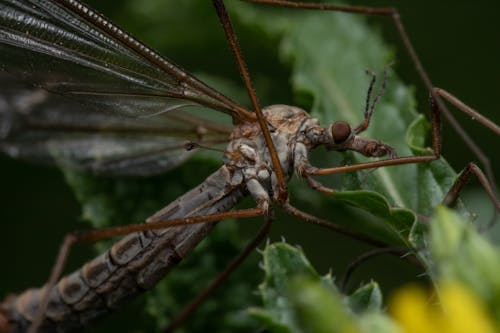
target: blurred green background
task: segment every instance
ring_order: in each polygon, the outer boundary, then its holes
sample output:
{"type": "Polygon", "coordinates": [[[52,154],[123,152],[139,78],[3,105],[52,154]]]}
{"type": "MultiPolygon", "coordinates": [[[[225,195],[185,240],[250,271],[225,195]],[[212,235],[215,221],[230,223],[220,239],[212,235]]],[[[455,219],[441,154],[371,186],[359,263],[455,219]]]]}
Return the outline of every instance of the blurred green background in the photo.
{"type": "MultiPolygon", "coordinates": [[[[448,90],[476,109],[496,122],[500,120],[495,102],[500,81],[500,47],[499,43],[500,23],[496,17],[500,4],[493,1],[458,2],[449,0],[436,2],[426,1],[399,2],[391,1],[355,1],[359,5],[396,6],[418,53],[434,84],[448,90]]],[[[0,254],[2,262],[2,275],[0,287],[0,297],[27,287],[42,284],[46,279],[63,235],[71,230],[89,228],[86,224],[80,222],[80,208],[60,171],[50,168],[30,165],[0,156],[0,224],[0,254]]],[[[189,6],[177,1],[178,11],[167,10],[169,1],[136,2],[135,1],[107,2],[92,1],[92,5],[139,38],[155,48],[192,73],[203,72],[227,77],[239,84],[237,71],[215,17],[207,1],[200,1],[196,10],[203,14],[203,31],[189,21],[189,6]]],[[[277,241],[283,235],[289,243],[301,245],[321,273],[326,273],[331,266],[335,274],[341,274],[346,265],[367,248],[349,240],[300,223],[277,223],[271,238],[277,241]]],[[[290,88],[286,86],[288,69],[279,63],[271,41],[251,39],[256,35],[236,23],[236,28],[254,80],[258,86],[274,85],[277,91],[271,96],[261,96],[263,103],[292,103],[290,88]]],[[[397,62],[393,68],[406,82],[417,87],[419,110],[427,112],[427,95],[400,43],[389,20],[385,18],[373,18],[368,21],[377,29],[382,30],[387,41],[397,49],[397,62]]],[[[381,280],[383,287],[389,290],[403,281],[416,277],[416,270],[392,257],[372,260],[356,276],[381,280]],[[381,275],[381,266],[389,267],[389,274],[381,275]]],[[[462,124],[490,158],[494,169],[500,165],[498,150],[498,138],[479,125],[456,113],[462,124]]],[[[443,153],[458,171],[467,162],[475,159],[445,123],[443,153]]],[[[71,266],[75,268],[94,252],[85,245],[78,248],[72,258],[71,266]]],[[[116,318],[101,326],[102,330],[117,329],[116,318]]],[[[142,327],[139,321],[125,324],[129,331],[142,327]]],[[[257,227],[251,223],[244,223],[247,236],[257,227]]],[[[130,317],[132,310],[124,310],[119,318],[130,317]]],[[[477,192],[473,189],[468,191],[473,197],[477,192]]],[[[357,285],[360,280],[354,280],[351,285],[357,285]]]]}

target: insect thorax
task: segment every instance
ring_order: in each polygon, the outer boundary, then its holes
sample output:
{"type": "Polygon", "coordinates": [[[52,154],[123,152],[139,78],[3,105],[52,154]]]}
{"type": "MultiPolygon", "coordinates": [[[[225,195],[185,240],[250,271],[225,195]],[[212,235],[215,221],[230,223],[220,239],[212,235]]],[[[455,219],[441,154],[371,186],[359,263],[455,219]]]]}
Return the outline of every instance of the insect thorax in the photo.
{"type": "MultiPolygon", "coordinates": [[[[260,127],[257,121],[248,121],[236,126],[231,136],[231,140],[225,156],[225,164],[236,173],[241,172],[243,180],[248,186],[248,181],[252,179],[257,180],[266,190],[269,195],[273,192],[273,185],[275,182],[274,170],[268,148],[260,127]]],[[[304,140],[304,134],[306,129],[312,126],[318,126],[318,122],[309,116],[306,111],[296,107],[285,105],[273,105],[262,109],[284,173],[288,178],[294,172],[294,156],[297,143],[304,140]]]]}

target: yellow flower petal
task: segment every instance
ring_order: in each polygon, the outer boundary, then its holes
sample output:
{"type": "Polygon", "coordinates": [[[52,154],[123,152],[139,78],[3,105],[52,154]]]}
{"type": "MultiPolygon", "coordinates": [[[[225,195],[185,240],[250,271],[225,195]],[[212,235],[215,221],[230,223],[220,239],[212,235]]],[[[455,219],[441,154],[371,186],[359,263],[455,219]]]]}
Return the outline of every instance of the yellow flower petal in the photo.
{"type": "Polygon", "coordinates": [[[422,288],[414,285],[406,287],[400,290],[394,295],[389,303],[389,310],[393,318],[398,323],[403,333],[496,333],[500,332],[496,327],[489,315],[487,309],[473,293],[460,284],[455,282],[447,282],[440,285],[438,294],[439,298],[439,303],[435,300],[422,288]]]}
{"type": "Polygon", "coordinates": [[[449,328],[448,332],[459,333],[467,333],[471,332],[484,333],[492,333],[497,332],[492,321],[489,317],[486,309],[473,293],[458,283],[454,282],[447,282],[442,285],[438,292],[444,313],[443,315],[446,319],[447,325],[449,328]]]}
{"type": "Polygon", "coordinates": [[[411,285],[402,289],[395,294],[389,303],[389,310],[393,317],[399,324],[403,332],[408,333],[431,333],[438,332],[434,322],[434,314],[429,307],[429,301],[427,293],[422,288],[415,285],[411,285]]]}

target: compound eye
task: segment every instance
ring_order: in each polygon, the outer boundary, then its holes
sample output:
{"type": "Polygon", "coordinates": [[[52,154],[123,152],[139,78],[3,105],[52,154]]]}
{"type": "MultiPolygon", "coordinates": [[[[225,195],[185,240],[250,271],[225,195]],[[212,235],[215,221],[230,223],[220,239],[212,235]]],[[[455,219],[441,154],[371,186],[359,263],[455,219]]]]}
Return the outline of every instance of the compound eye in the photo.
{"type": "Polygon", "coordinates": [[[339,144],[342,143],[347,140],[350,136],[351,132],[351,128],[349,124],[343,121],[338,121],[333,124],[331,128],[332,136],[335,144],[339,144]]]}

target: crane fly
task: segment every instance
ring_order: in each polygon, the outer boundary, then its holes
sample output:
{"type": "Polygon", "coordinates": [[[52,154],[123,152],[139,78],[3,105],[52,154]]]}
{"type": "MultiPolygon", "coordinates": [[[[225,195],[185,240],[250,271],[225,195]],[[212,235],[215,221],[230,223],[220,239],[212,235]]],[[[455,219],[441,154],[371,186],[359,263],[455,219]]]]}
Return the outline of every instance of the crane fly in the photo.
{"type": "MultiPolygon", "coordinates": [[[[289,204],[286,181],[294,171],[298,172],[312,188],[331,194],[333,190],[314,180],[312,176],[401,164],[433,161],[439,156],[438,109],[442,107],[436,91],[432,90],[433,146],[436,154],[396,158],[394,149],[386,143],[358,135],[367,128],[377,100],[381,94],[376,92],[367,100],[364,121],[353,127],[342,121],[323,126],[302,109],[280,104],[262,108],[253,92],[229,19],[221,1],[214,1],[225,32],[235,54],[250,97],[253,111],[228,98],[139,42],[88,7],[71,0],[49,1],[5,1],[1,3],[1,65],[5,75],[11,75],[4,91],[17,113],[10,113],[2,128],[2,151],[15,157],[38,160],[106,175],[148,175],[158,173],[181,163],[189,156],[184,144],[188,140],[209,144],[229,138],[223,167],[211,175],[204,182],[149,218],[149,226],[133,226],[110,232],[108,236],[137,232],[126,237],[103,254],[50,288],[47,299],[44,290],[30,290],[3,303],[3,312],[15,328],[23,330],[39,318],[40,330],[71,329],[88,323],[114,308],[126,298],[150,288],[197,245],[215,224],[209,223],[230,217],[265,216],[266,223],[255,239],[235,262],[241,261],[268,232],[270,204],[281,206],[288,213],[319,224],[322,220],[298,210],[289,204]],[[309,164],[308,151],[319,146],[340,151],[350,150],[369,157],[391,157],[378,162],[365,162],[350,166],[318,169],[309,164]],[[234,129],[184,110],[200,105],[226,114],[232,119],[234,129]],[[258,202],[255,209],[229,211],[241,198],[249,194],[258,202]],[[36,88],[26,88],[23,82],[29,82],[36,88]],[[151,228],[152,222],[157,230],[139,231],[151,228]],[[177,228],[164,228],[182,224],[177,228]]],[[[328,226],[376,246],[384,247],[385,243],[348,229],[328,226]]],[[[66,238],[68,246],[77,240],[93,240],[105,237],[106,233],[91,232],[66,238]]],[[[54,285],[62,267],[57,265],[48,286],[54,285]]]]}

